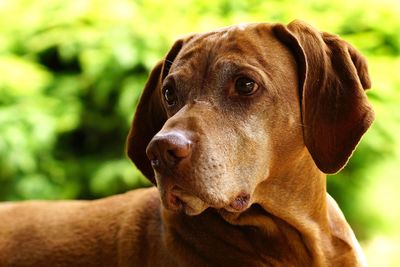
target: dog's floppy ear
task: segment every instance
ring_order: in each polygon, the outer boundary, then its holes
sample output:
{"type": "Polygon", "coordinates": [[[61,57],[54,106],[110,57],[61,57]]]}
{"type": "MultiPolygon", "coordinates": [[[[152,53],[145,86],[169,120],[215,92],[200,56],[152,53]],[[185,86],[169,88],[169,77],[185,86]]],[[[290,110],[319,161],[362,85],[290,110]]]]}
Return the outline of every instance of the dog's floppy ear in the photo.
{"type": "Polygon", "coordinates": [[[300,21],[295,21],[286,26],[277,23],[273,29],[276,36],[292,50],[297,61],[301,92],[300,92],[304,141],[318,168],[325,173],[335,173],[344,167],[362,136],[374,120],[374,114],[371,106],[368,101],[364,90],[371,87],[366,60],[349,44],[335,35],[319,32],[310,26],[300,21]]]}
{"type": "Polygon", "coordinates": [[[163,61],[158,62],[151,72],[148,79],[142,94],[138,105],[136,111],[127,140],[126,147],[127,155],[135,164],[140,171],[154,184],[156,183],[153,170],[146,154],[146,149],[148,144],[156,133],[161,129],[167,119],[167,115],[163,105],[161,88],[163,80],[168,74],[170,67],[184,44],[189,38],[177,40],[163,61]]]}

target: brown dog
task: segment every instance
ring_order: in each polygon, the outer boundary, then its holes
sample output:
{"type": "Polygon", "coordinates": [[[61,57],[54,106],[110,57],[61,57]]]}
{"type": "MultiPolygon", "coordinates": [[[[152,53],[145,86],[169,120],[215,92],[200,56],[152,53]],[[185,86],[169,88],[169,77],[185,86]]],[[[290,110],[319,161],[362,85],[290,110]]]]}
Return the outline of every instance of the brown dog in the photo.
{"type": "Polygon", "coordinates": [[[296,21],[286,26],[279,24],[250,24],[231,27],[203,34],[196,34],[177,41],[164,60],[157,64],[150,76],[137,109],[127,144],[128,154],[138,167],[158,188],[143,189],[96,201],[46,202],[31,201],[19,204],[3,204],[0,208],[0,266],[266,266],[361,266],[366,264],[354,235],[334,200],[326,192],[326,173],[335,173],[345,165],[361,137],[373,121],[373,113],[363,90],[370,87],[366,61],[356,50],[337,36],[319,32],[304,23],[296,21]]]}

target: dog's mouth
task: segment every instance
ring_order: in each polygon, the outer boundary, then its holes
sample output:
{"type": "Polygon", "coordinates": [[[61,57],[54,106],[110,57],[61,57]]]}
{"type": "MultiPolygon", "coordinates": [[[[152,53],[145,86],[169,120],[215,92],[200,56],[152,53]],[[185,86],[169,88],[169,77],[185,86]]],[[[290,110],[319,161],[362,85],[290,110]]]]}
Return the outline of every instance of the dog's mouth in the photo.
{"type": "Polygon", "coordinates": [[[212,201],[190,194],[181,188],[177,186],[173,186],[171,189],[161,190],[161,196],[163,203],[164,207],[170,210],[177,212],[182,212],[190,216],[194,216],[200,214],[208,208],[223,209],[227,211],[236,213],[245,211],[249,207],[251,203],[251,199],[250,194],[245,192],[241,192],[235,197],[231,200],[225,201],[220,201],[216,200],[212,201]]]}
{"type": "Polygon", "coordinates": [[[168,209],[176,211],[183,212],[188,215],[192,216],[197,215],[201,213],[210,206],[198,197],[188,194],[184,191],[178,187],[174,187],[164,194],[166,194],[166,199],[162,201],[164,202],[164,206],[168,209]]]}

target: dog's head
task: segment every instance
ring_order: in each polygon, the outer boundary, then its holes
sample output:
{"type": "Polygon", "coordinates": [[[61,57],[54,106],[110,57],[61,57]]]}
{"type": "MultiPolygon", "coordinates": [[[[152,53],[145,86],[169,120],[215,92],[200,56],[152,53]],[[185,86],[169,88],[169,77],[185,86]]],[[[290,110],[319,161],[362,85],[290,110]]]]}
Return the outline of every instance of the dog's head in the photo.
{"type": "Polygon", "coordinates": [[[192,35],[177,41],[163,60],[157,64],[151,73],[136,111],[127,143],[128,155],[147,178],[159,187],[164,206],[170,209],[182,210],[191,215],[198,214],[209,207],[236,212],[244,211],[252,203],[252,194],[259,183],[273,176],[280,175],[279,170],[293,169],[304,154],[310,155],[321,172],[332,173],[339,171],[346,163],[361,137],[373,121],[373,113],[363,90],[370,87],[366,61],[356,50],[337,36],[319,32],[304,23],[296,21],[286,26],[279,24],[250,24],[231,27],[203,34],[192,35]]]}

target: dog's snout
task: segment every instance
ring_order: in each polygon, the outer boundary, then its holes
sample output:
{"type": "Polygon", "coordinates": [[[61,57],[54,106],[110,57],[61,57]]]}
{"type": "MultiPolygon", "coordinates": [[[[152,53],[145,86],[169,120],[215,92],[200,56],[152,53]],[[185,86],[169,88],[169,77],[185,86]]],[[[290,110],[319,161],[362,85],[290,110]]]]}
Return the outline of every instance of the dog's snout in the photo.
{"type": "Polygon", "coordinates": [[[191,154],[192,148],[192,144],[191,140],[187,136],[187,135],[181,132],[173,131],[175,132],[171,132],[159,134],[153,137],[147,148],[146,152],[148,157],[151,162],[152,166],[158,171],[162,165],[167,168],[171,168],[177,165],[182,159],[187,158],[191,154]]]}

